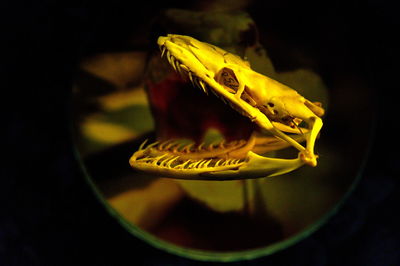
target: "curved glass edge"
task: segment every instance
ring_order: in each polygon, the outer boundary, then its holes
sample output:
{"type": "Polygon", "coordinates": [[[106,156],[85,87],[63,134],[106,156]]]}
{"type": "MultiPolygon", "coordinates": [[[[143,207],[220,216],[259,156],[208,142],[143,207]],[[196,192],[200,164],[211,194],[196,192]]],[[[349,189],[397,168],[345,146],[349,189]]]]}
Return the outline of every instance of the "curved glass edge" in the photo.
{"type": "MultiPolygon", "coordinates": [[[[81,169],[87,183],[93,190],[95,195],[98,199],[105,207],[108,212],[112,216],[130,233],[154,247],[167,252],[173,255],[177,255],[188,259],[211,262],[232,262],[246,260],[251,260],[274,254],[299,242],[316,232],[324,223],[338,212],[344,203],[354,190],[361,179],[371,151],[375,134],[375,130],[377,122],[377,117],[376,113],[372,119],[372,124],[369,131],[368,144],[366,148],[365,154],[356,177],[345,194],[332,209],[318,220],[294,236],[271,245],[261,248],[230,252],[218,252],[186,248],[164,241],[145,231],[137,227],[122,217],[108,202],[103,196],[101,192],[90,176],[84,164],[75,142],[73,140],[73,153],[81,169]]],[[[71,118],[70,130],[72,135],[73,126],[71,118]]]]}

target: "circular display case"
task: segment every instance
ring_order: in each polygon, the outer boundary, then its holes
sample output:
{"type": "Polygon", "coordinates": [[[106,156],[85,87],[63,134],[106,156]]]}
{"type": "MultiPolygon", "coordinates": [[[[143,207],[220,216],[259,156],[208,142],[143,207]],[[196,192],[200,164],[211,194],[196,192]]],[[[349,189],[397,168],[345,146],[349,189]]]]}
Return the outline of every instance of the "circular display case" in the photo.
{"type": "Polygon", "coordinates": [[[302,29],[300,25],[278,25],[273,16],[269,18],[262,17],[253,9],[252,18],[257,28],[258,42],[265,51],[264,57],[253,57],[255,65],[268,62],[273,70],[274,78],[298,90],[309,99],[321,101],[326,109],[323,128],[315,148],[319,155],[318,166],[314,168],[306,166],[287,174],[270,178],[261,178],[250,181],[236,180],[228,181],[180,180],[170,178],[156,177],[136,172],[128,165],[129,158],[144,140],[157,138],[157,126],[146,89],[145,81],[152,70],[151,57],[159,56],[152,35],[165,34],[162,30],[149,27],[149,35],[138,39],[134,37],[122,45],[95,49],[82,58],[79,74],[75,82],[74,95],[74,130],[77,156],[81,163],[87,180],[104,206],[128,232],[158,248],[174,254],[193,259],[212,261],[234,261],[266,256],[288,247],[310,235],[326,222],[338,209],[357,184],[368,155],[374,121],[373,99],[356,58],[349,54],[346,35],[342,34],[340,26],[330,20],[323,21],[325,28],[316,26],[309,29],[302,29]]]}

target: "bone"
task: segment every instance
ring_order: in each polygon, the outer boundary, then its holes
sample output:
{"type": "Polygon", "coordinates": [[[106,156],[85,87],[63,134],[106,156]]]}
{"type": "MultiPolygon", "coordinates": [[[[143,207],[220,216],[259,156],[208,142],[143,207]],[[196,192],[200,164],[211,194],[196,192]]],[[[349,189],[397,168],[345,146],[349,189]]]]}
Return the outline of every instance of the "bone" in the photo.
{"type": "Polygon", "coordinates": [[[202,151],[205,143],[204,142],[199,145],[198,146],[197,150],[200,151],[202,151]]]}
{"type": "Polygon", "coordinates": [[[163,46],[159,48],[162,49],[161,52],[161,59],[164,55],[166,50],[167,50],[165,46],[163,46]]]}
{"type": "Polygon", "coordinates": [[[165,165],[166,167],[171,168],[171,164],[174,162],[178,159],[179,159],[179,156],[176,156],[174,157],[168,161],[165,165]]]}
{"type": "Polygon", "coordinates": [[[173,150],[171,151],[175,153],[179,152],[179,148],[181,148],[182,144],[181,143],[178,143],[170,148],[173,150]]]}
{"type": "Polygon", "coordinates": [[[161,158],[158,162],[160,167],[165,167],[166,163],[172,158],[174,157],[171,156],[166,156],[166,157],[161,160],[161,158]]]}
{"type": "Polygon", "coordinates": [[[185,153],[189,153],[191,149],[194,145],[194,143],[191,143],[183,147],[181,151],[185,153]]]}
{"type": "Polygon", "coordinates": [[[205,94],[206,93],[208,95],[207,85],[203,82],[205,81],[199,80],[199,83],[205,94]]]}
{"type": "Polygon", "coordinates": [[[203,165],[203,168],[207,168],[210,163],[211,163],[212,159],[207,160],[203,165]]]}
{"type": "Polygon", "coordinates": [[[176,72],[178,72],[175,62],[176,61],[175,57],[171,55],[170,58],[169,62],[176,72]]]}
{"type": "Polygon", "coordinates": [[[184,64],[180,64],[180,68],[186,71],[186,72],[190,72],[190,69],[186,66],[184,64]]]}
{"type": "Polygon", "coordinates": [[[164,148],[164,150],[169,150],[173,147],[175,147],[175,146],[180,144],[181,143],[177,140],[173,141],[172,141],[167,144],[164,148]]]}
{"type": "Polygon", "coordinates": [[[142,143],[139,147],[138,149],[139,151],[143,150],[145,146],[148,141],[148,139],[147,139],[143,142],[142,143]]]}
{"type": "Polygon", "coordinates": [[[182,163],[174,167],[176,169],[185,169],[185,167],[189,164],[191,160],[186,160],[188,161],[185,161],[182,163]]]}
{"type": "Polygon", "coordinates": [[[193,169],[194,167],[198,162],[199,161],[197,161],[190,163],[187,167],[187,169],[193,169]]]}
{"type": "Polygon", "coordinates": [[[194,83],[192,73],[193,72],[188,72],[188,76],[189,78],[192,83],[193,85],[194,83]]]}
{"type": "Polygon", "coordinates": [[[223,160],[224,159],[222,159],[218,160],[215,164],[214,167],[218,167],[223,160]]]}
{"type": "Polygon", "coordinates": [[[160,143],[157,147],[158,150],[161,151],[165,150],[167,145],[168,144],[172,142],[174,142],[174,140],[173,140],[169,139],[171,140],[167,140],[165,141],[160,143]]]}
{"type": "Polygon", "coordinates": [[[177,59],[175,62],[176,68],[182,79],[184,79],[186,75],[183,71],[181,67],[180,67],[181,65],[177,59]]]}
{"type": "Polygon", "coordinates": [[[160,156],[159,156],[153,159],[155,160],[150,163],[153,165],[157,165],[161,159],[167,156],[168,156],[168,154],[164,154],[160,156]]]}
{"type": "Polygon", "coordinates": [[[145,149],[149,149],[153,147],[158,145],[158,144],[161,142],[157,141],[153,143],[148,145],[145,149]]]}

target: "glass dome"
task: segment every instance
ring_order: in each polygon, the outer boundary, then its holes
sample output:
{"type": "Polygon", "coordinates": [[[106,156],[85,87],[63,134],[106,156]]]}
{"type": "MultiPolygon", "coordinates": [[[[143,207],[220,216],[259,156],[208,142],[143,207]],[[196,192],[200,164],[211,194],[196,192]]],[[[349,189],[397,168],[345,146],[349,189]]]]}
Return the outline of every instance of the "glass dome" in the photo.
{"type": "MultiPolygon", "coordinates": [[[[233,261],[267,256],[296,243],[314,232],[333,215],[356,185],[365,163],[370,145],[374,114],[372,93],[364,78],[361,64],[351,53],[349,37],[345,30],[346,25],[331,14],[318,14],[319,21],[309,17],[305,18],[285,6],[271,5],[267,17],[262,11],[266,4],[255,2],[247,5],[232,6],[232,10],[220,8],[218,4],[198,4],[187,9],[168,9],[152,14],[143,26],[147,34],[139,35],[126,29],[124,37],[90,46],[82,58],[74,89],[74,130],[77,155],[85,172],[87,180],[104,206],[128,232],[158,248],[177,255],[194,259],[212,261],[233,261]],[[222,181],[184,180],[151,175],[134,171],[128,163],[130,157],[146,139],[155,140],[166,130],[185,130],[185,136],[189,136],[191,128],[210,119],[210,114],[202,111],[194,115],[190,112],[196,108],[209,110],[219,104],[218,99],[202,98],[193,92],[184,95],[190,104],[182,107],[179,101],[175,101],[160,113],[155,112],[155,106],[166,105],[165,99],[172,93],[170,87],[162,88],[153,81],[167,80],[156,43],[157,37],[169,33],[188,35],[235,52],[248,60],[255,70],[269,76],[298,91],[307,98],[321,102],[325,109],[324,124],[315,148],[319,156],[317,167],[305,166],[293,172],[273,177],[255,179],[251,181],[241,180],[222,181]],[[149,94],[150,89],[155,90],[155,94],[168,93],[154,100],[149,94]]],[[[222,133],[213,126],[202,130],[204,136],[220,138],[222,133]]],[[[225,127],[231,130],[243,126],[236,113],[225,127]]],[[[279,152],[279,156],[292,156],[293,150],[279,152]]]]}

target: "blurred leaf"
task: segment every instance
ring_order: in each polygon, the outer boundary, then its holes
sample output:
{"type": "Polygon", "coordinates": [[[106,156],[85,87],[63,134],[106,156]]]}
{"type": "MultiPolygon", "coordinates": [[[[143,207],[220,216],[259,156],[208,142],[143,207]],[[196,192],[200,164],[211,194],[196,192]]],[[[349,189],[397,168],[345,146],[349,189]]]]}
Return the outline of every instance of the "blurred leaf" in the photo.
{"type": "Polygon", "coordinates": [[[81,68],[90,73],[102,79],[106,80],[119,88],[126,88],[141,81],[145,66],[146,53],[141,51],[135,51],[131,52],[127,52],[109,53],[99,54],[85,59],[81,64],[81,68]]]}
{"type": "Polygon", "coordinates": [[[110,204],[126,219],[143,229],[148,230],[158,225],[168,213],[168,212],[184,195],[184,193],[176,183],[169,179],[165,179],[161,178],[154,181],[148,186],[136,189],[131,189],[112,197],[108,198],[110,204]]]}

